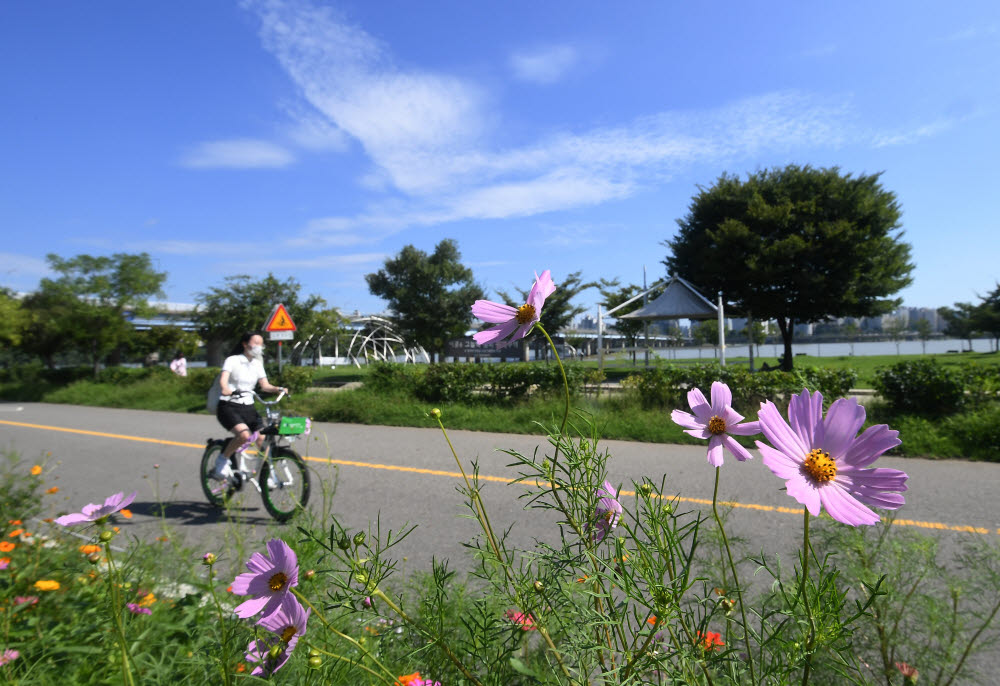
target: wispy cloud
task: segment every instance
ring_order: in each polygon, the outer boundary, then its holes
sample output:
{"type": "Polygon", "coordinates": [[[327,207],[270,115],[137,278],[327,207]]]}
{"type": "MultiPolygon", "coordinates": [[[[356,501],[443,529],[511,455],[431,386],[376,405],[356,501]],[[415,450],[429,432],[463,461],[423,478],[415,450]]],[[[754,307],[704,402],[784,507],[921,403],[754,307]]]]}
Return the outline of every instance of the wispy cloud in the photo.
{"type": "Polygon", "coordinates": [[[578,61],[578,51],[570,45],[555,45],[538,49],[516,52],[509,57],[509,64],[515,78],[520,80],[544,85],[556,82],[564,76],[578,61]]]}
{"type": "Polygon", "coordinates": [[[913,126],[909,128],[875,134],[871,143],[878,148],[911,144],[925,138],[937,135],[952,128],[958,123],[958,119],[940,119],[933,122],[913,126]]]}
{"type": "Polygon", "coordinates": [[[233,139],[229,140],[211,141],[201,143],[182,157],[180,161],[182,166],[197,168],[238,168],[243,169],[283,167],[292,163],[295,159],[293,154],[285,148],[272,142],[255,139],[233,139]]]}
{"type": "MultiPolygon", "coordinates": [[[[860,131],[848,97],[819,97],[798,91],[765,93],[707,110],[663,111],[611,126],[551,134],[528,144],[511,146],[498,138],[499,108],[479,85],[464,77],[396,65],[387,46],[330,10],[297,0],[245,0],[244,5],[259,15],[261,40],[299,89],[309,106],[325,119],[331,129],[357,140],[373,164],[358,179],[371,198],[368,209],[355,214],[317,218],[304,227],[299,242],[343,246],[374,242],[400,230],[466,220],[532,216],[618,200],[662,184],[688,166],[700,164],[719,165],[786,151],[836,147],[849,144],[886,145],[905,143],[908,136],[934,135],[934,127],[876,136],[860,131]]],[[[576,58],[572,49],[549,49],[519,54],[523,77],[552,78],[571,66],[576,58]]]]}
{"type": "Polygon", "coordinates": [[[387,257],[386,253],[380,252],[370,253],[342,254],[319,255],[299,258],[280,258],[270,259],[260,265],[263,270],[283,269],[296,269],[300,270],[313,269],[333,269],[353,266],[383,263],[387,257]]]}
{"type": "Polygon", "coordinates": [[[942,41],[951,42],[960,42],[985,38],[1000,36],[1000,28],[994,24],[992,25],[982,25],[970,26],[953,32],[941,38],[942,41]]]}

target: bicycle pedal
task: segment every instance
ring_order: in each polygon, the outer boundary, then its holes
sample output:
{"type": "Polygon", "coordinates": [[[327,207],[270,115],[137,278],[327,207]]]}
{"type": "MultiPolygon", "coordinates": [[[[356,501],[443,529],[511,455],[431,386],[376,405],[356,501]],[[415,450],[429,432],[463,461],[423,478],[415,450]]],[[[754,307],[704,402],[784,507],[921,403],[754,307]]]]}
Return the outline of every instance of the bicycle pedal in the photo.
{"type": "Polygon", "coordinates": [[[244,473],[236,471],[232,474],[231,479],[232,486],[234,491],[240,491],[245,481],[244,473]]]}

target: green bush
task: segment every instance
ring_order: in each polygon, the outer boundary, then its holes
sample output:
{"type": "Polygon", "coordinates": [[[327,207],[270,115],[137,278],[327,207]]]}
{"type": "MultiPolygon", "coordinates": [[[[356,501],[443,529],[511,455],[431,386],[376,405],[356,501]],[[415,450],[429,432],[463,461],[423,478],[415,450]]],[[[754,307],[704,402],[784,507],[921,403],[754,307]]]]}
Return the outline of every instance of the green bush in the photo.
{"type": "Polygon", "coordinates": [[[944,423],[944,431],[957,445],[960,451],[960,456],[973,459],[1000,463],[1000,405],[994,404],[947,418],[944,423]]]}
{"type": "Polygon", "coordinates": [[[941,416],[953,414],[962,408],[965,398],[965,381],[961,372],[940,365],[932,359],[926,360],[905,361],[894,365],[876,370],[875,388],[878,394],[888,403],[890,411],[900,414],[913,414],[923,416],[941,416]]]}

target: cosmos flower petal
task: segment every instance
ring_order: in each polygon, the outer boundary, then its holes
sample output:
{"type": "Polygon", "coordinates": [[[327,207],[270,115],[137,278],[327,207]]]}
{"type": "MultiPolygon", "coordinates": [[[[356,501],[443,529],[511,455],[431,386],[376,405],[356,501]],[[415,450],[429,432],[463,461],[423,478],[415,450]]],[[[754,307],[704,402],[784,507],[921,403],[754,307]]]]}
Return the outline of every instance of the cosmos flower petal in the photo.
{"type": "Polygon", "coordinates": [[[752,459],[752,454],[729,435],[723,434],[721,437],[722,444],[740,461],[744,461],[752,459]]]}
{"type": "Polygon", "coordinates": [[[790,456],[799,456],[798,459],[803,459],[809,450],[799,437],[791,428],[781,415],[776,406],[769,401],[762,404],[758,416],[760,428],[766,439],[776,448],[783,453],[790,456]]]}
{"type": "Polygon", "coordinates": [[[724,420],[727,426],[727,432],[729,427],[735,425],[743,421],[744,417],[729,406],[721,408],[720,412],[715,412],[713,407],[713,414],[716,414],[724,420]]]}
{"type": "Polygon", "coordinates": [[[508,321],[482,331],[477,332],[472,336],[476,342],[481,345],[486,345],[498,339],[502,339],[508,336],[518,328],[517,320],[512,318],[508,321]]]}
{"type": "Polygon", "coordinates": [[[472,312],[475,317],[485,322],[494,324],[505,322],[515,316],[517,311],[513,306],[486,300],[477,300],[472,307],[472,312]]]}
{"type": "Polygon", "coordinates": [[[722,417],[727,409],[732,405],[732,395],[728,385],[720,382],[714,381],[711,387],[711,405],[713,413],[722,417]]]}
{"type": "Polygon", "coordinates": [[[249,571],[253,573],[260,574],[272,569],[273,565],[265,556],[258,552],[254,552],[246,563],[246,566],[249,571]]]}
{"type": "Polygon", "coordinates": [[[749,436],[761,433],[760,425],[759,422],[754,421],[752,422],[743,422],[745,423],[731,425],[727,423],[727,433],[734,435],[749,436]]]}
{"type": "Polygon", "coordinates": [[[836,483],[829,483],[818,489],[819,494],[825,508],[832,518],[843,523],[854,526],[863,525],[872,525],[878,522],[881,517],[865,506],[836,483]]]}
{"type": "Polygon", "coordinates": [[[824,439],[824,428],[822,418],[822,395],[818,392],[811,394],[805,388],[802,393],[790,399],[789,410],[788,414],[792,430],[801,438],[803,442],[814,447],[822,447],[824,439]]]}
{"type": "Polygon", "coordinates": [[[699,388],[692,388],[687,395],[689,405],[694,415],[701,422],[706,424],[712,416],[712,409],[699,388]]]}
{"type": "Polygon", "coordinates": [[[708,448],[707,459],[710,464],[715,467],[720,467],[724,463],[723,446],[722,440],[719,435],[714,435],[710,438],[708,448]]]}
{"type": "Polygon", "coordinates": [[[783,453],[757,440],[756,444],[762,455],[762,461],[764,465],[780,478],[785,479],[790,479],[800,475],[801,467],[801,463],[794,460],[783,453]]]}
{"type": "Polygon", "coordinates": [[[818,516],[820,512],[821,500],[817,486],[807,478],[799,474],[786,481],[786,487],[788,495],[792,497],[800,503],[804,505],[813,516],[818,516]]]}
{"type": "Polygon", "coordinates": [[[688,429],[683,432],[695,438],[706,440],[712,438],[713,434],[708,429],[705,425],[694,429],[688,429]]]}
{"type": "Polygon", "coordinates": [[[694,416],[687,412],[677,409],[676,409],[671,412],[671,419],[677,424],[686,429],[705,429],[705,423],[697,420],[694,416]]]}
{"type": "Polygon", "coordinates": [[[541,275],[536,277],[528,296],[527,302],[535,308],[536,314],[540,314],[542,308],[546,299],[557,289],[551,277],[550,270],[545,270],[541,275]]]}
{"type": "Polygon", "coordinates": [[[523,325],[521,325],[511,338],[511,342],[524,338],[538,320],[536,317],[536,319],[523,325]]]}
{"type": "Polygon", "coordinates": [[[252,573],[243,573],[236,576],[236,577],[231,585],[231,592],[237,595],[247,595],[249,592],[249,586],[253,579],[257,578],[258,574],[252,573]]]}
{"type": "Polygon", "coordinates": [[[824,421],[825,435],[823,442],[823,448],[835,459],[843,457],[855,439],[865,420],[865,409],[854,399],[840,398],[831,404],[824,421]]]}
{"type": "Polygon", "coordinates": [[[886,451],[902,443],[898,436],[898,431],[889,429],[887,425],[882,424],[869,427],[855,441],[848,450],[844,459],[845,463],[857,467],[865,467],[873,462],[886,451]]]}
{"type": "Polygon", "coordinates": [[[252,597],[240,604],[234,609],[234,613],[241,618],[248,618],[257,614],[267,603],[269,598],[265,596],[259,597],[252,597]]]}

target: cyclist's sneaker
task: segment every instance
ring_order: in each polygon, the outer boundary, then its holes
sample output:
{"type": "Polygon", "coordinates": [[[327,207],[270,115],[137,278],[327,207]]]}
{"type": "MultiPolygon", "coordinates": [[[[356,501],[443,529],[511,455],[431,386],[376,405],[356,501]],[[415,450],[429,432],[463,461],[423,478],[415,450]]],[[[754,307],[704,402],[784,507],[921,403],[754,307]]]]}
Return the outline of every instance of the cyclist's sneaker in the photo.
{"type": "Polygon", "coordinates": [[[211,479],[220,481],[225,480],[231,477],[233,473],[233,471],[229,463],[228,459],[224,459],[221,469],[218,465],[213,470],[209,472],[208,477],[211,479]]]}

